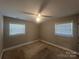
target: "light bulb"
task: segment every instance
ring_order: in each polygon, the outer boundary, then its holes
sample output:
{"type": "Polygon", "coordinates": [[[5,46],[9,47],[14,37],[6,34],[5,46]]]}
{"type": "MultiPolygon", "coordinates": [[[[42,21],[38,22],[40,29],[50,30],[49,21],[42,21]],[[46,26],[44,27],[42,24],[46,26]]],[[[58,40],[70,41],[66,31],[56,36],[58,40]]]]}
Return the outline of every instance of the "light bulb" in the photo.
{"type": "Polygon", "coordinates": [[[41,16],[42,15],[38,14],[36,20],[37,23],[40,23],[41,21],[41,16]]]}
{"type": "Polygon", "coordinates": [[[39,17],[37,17],[36,22],[39,23],[41,21],[39,17]]]}

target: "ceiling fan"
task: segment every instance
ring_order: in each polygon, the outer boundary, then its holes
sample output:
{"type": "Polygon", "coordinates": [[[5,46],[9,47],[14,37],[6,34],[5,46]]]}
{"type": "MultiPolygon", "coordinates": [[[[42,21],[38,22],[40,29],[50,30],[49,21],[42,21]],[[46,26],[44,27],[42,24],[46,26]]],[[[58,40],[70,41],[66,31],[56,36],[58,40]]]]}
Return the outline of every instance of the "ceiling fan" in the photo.
{"type": "Polygon", "coordinates": [[[20,11],[24,14],[30,15],[34,15],[37,16],[37,20],[39,20],[40,17],[46,17],[50,18],[54,16],[42,15],[41,14],[41,13],[45,8],[48,4],[50,0],[43,0],[43,1],[39,9],[37,14],[29,12],[24,11],[20,11]]]}

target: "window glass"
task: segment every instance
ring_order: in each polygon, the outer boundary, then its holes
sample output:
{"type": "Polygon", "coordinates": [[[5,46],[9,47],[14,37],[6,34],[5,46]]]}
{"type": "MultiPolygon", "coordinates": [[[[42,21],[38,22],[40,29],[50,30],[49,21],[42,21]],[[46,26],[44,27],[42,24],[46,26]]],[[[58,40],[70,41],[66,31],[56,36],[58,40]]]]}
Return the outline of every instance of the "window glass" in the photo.
{"type": "Polygon", "coordinates": [[[21,34],[25,34],[25,24],[9,24],[9,35],[16,35],[21,34]]]}
{"type": "Polygon", "coordinates": [[[55,24],[55,34],[58,35],[62,35],[69,36],[73,36],[73,23],[66,23],[62,24],[55,24]]]}

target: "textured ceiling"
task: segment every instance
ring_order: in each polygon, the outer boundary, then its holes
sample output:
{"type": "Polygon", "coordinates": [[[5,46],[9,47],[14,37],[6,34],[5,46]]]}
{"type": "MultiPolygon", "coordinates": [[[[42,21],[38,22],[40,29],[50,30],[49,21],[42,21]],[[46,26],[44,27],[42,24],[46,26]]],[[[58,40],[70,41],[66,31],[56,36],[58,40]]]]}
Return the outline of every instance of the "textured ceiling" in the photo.
{"type": "MultiPolygon", "coordinates": [[[[47,4],[44,4],[43,3],[43,0],[0,0],[0,11],[3,15],[11,17],[18,18],[26,20],[30,20],[35,21],[35,16],[26,14],[24,14],[20,11],[35,13],[33,14],[37,14],[39,11],[40,10],[42,15],[45,15],[52,16],[52,18],[56,18],[70,15],[74,14],[79,13],[79,0],[45,0],[44,1],[45,3],[47,1],[47,4]],[[41,6],[43,4],[43,7],[41,6]]],[[[43,20],[50,19],[48,18],[43,18],[43,20]]]]}

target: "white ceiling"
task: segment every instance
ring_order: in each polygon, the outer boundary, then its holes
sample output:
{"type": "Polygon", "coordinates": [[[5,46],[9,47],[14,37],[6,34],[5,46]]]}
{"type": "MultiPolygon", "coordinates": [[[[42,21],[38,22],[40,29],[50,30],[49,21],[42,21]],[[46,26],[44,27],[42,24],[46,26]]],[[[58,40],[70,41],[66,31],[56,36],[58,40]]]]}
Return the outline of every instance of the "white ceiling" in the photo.
{"type": "MultiPolygon", "coordinates": [[[[26,14],[24,14],[20,11],[30,12],[34,13],[38,13],[38,12],[43,1],[44,0],[0,0],[0,11],[3,15],[16,18],[27,20],[30,20],[35,21],[35,16],[30,15],[26,14]]],[[[41,14],[50,16],[54,16],[51,18],[54,18],[66,16],[74,14],[79,13],[79,0],[49,0],[51,1],[48,0],[48,4],[45,6],[44,7],[42,11],[41,10],[41,14]]],[[[50,19],[48,18],[43,18],[43,20],[50,19]]]]}

